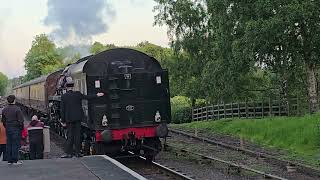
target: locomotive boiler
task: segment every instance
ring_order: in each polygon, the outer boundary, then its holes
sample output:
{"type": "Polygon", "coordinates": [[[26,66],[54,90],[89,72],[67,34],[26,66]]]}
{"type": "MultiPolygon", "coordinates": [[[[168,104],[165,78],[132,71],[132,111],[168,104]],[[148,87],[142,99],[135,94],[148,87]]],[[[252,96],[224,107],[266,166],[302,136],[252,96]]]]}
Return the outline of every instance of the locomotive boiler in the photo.
{"type": "Polygon", "coordinates": [[[68,66],[64,69],[36,79],[18,86],[14,88],[14,93],[17,98],[17,102],[22,105],[30,112],[36,113],[41,113],[47,116],[47,124],[61,135],[65,137],[66,131],[60,124],[60,104],[61,96],[65,91],[65,81],[66,77],[72,77],[74,81],[74,90],[89,95],[99,92],[105,93],[105,96],[95,99],[82,101],[84,114],[84,118],[81,123],[82,127],[82,136],[83,152],[86,154],[109,154],[113,155],[121,152],[130,151],[140,154],[146,157],[150,160],[162,149],[160,138],[165,138],[168,133],[167,125],[171,120],[170,97],[168,75],[168,71],[162,68],[157,60],[141,52],[132,49],[122,48],[118,48],[105,51],[98,54],[82,58],[75,63],[68,66]]]}

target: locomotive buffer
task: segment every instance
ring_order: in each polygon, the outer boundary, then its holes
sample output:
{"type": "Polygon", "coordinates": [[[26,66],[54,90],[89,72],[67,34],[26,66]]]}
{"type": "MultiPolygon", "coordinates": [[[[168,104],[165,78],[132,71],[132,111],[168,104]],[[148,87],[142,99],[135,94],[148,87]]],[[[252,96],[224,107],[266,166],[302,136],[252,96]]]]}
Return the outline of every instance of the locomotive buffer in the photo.
{"type": "Polygon", "coordinates": [[[145,180],[145,178],[128,168],[123,165],[117,161],[109,157],[104,155],[98,156],[90,156],[81,158],[61,159],[50,159],[40,160],[24,161],[23,165],[16,166],[14,165],[9,165],[4,162],[0,162],[0,179],[3,180],[66,180],[145,180]]]}

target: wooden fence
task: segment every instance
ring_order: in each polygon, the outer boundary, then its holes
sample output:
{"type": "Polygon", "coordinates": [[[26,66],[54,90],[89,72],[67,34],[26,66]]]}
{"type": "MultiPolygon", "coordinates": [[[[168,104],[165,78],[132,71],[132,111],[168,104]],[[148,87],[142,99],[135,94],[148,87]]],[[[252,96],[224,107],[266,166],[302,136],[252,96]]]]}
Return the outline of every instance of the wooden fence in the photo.
{"type": "Polygon", "coordinates": [[[266,101],[256,102],[248,102],[234,103],[210,105],[202,107],[192,109],[192,121],[211,120],[215,120],[229,118],[262,118],[270,116],[285,116],[296,115],[300,114],[299,102],[299,98],[294,98],[287,101],[277,100],[272,100],[270,99],[266,101]]]}

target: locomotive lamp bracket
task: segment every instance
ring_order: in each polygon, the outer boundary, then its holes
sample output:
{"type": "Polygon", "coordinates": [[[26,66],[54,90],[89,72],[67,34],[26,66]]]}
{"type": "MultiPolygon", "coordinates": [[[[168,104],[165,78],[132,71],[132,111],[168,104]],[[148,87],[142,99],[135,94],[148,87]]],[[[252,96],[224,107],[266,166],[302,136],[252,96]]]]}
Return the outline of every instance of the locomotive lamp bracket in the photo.
{"type": "Polygon", "coordinates": [[[131,79],[131,74],[124,74],[124,78],[127,80],[131,79]]]}
{"type": "Polygon", "coordinates": [[[103,115],[102,122],[102,126],[104,126],[104,127],[108,126],[108,120],[106,116],[107,115],[103,115]]]}
{"type": "Polygon", "coordinates": [[[161,122],[161,116],[159,111],[156,111],[155,118],[155,122],[161,122]]]}
{"type": "Polygon", "coordinates": [[[161,76],[156,76],[156,82],[157,84],[161,84],[161,76]]]}

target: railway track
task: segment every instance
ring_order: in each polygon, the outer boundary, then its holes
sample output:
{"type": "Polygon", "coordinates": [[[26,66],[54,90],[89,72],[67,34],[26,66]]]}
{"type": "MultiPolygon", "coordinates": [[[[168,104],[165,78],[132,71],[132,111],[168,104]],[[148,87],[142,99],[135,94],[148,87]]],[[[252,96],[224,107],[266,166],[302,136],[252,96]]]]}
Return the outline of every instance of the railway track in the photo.
{"type": "Polygon", "coordinates": [[[195,153],[197,152],[192,152],[183,148],[180,148],[167,145],[167,148],[172,151],[173,149],[176,153],[180,153],[183,155],[189,155],[199,157],[201,161],[205,161],[216,162],[223,164],[227,166],[227,171],[228,173],[231,168],[236,169],[238,173],[241,173],[242,171],[246,171],[259,175],[263,178],[274,179],[282,180],[286,180],[287,179],[276,175],[275,175],[265,172],[248,167],[240,164],[238,164],[228,161],[219,158],[203,155],[205,154],[195,153]]]}
{"type": "Polygon", "coordinates": [[[213,145],[240,152],[247,155],[257,158],[262,159],[265,161],[272,163],[276,163],[282,166],[284,168],[282,169],[287,169],[288,171],[292,171],[307,175],[317,178],[320,178],[320,170],[314,168],[310,166],[304,165],[299,163],[286,160],[283,160],[271,155],[265,153],[259,152],[244,148],[232,145],[219,141],[199,136],[196,136],[190,133],[185,132],[183,131],[170,129],[169,131],[174,134],[180,135],[186,137],[213,145]]]}
{"type": "MultiPolygon", "coordinates": [[[[165,180],[169,179],[178,180],[193,180],[193,178],[176,170],[172,168],[167,167],[156,162],[147,162],[145,158],[140,156],[126,156],[128,157],[120,158],[122,157],[114,158],[126,166],[130,168],[146,178],[150,180],[165,180]]],[[[133,153],[130,154],[133,155],[133,153]]]]}
{"type": "MultiPolygon", "coordinates": [[[[164,180],[168,179],[185,180],[191,180],[194,179],[190,177],[175,170],[171,168],[169,168],[156,162],[147,163],[146,159],[143,157],[135,155],[131,152],[127,155],[114,158],[129,168],[135,171],[146,178],[152,180],[164,180]]],[[[52,138],[57,142],[53,142],[57,145],[61,147],[63,146],[65,142],[65,138],[64,138],[55,132],[51,131],[52,138]]]]}

